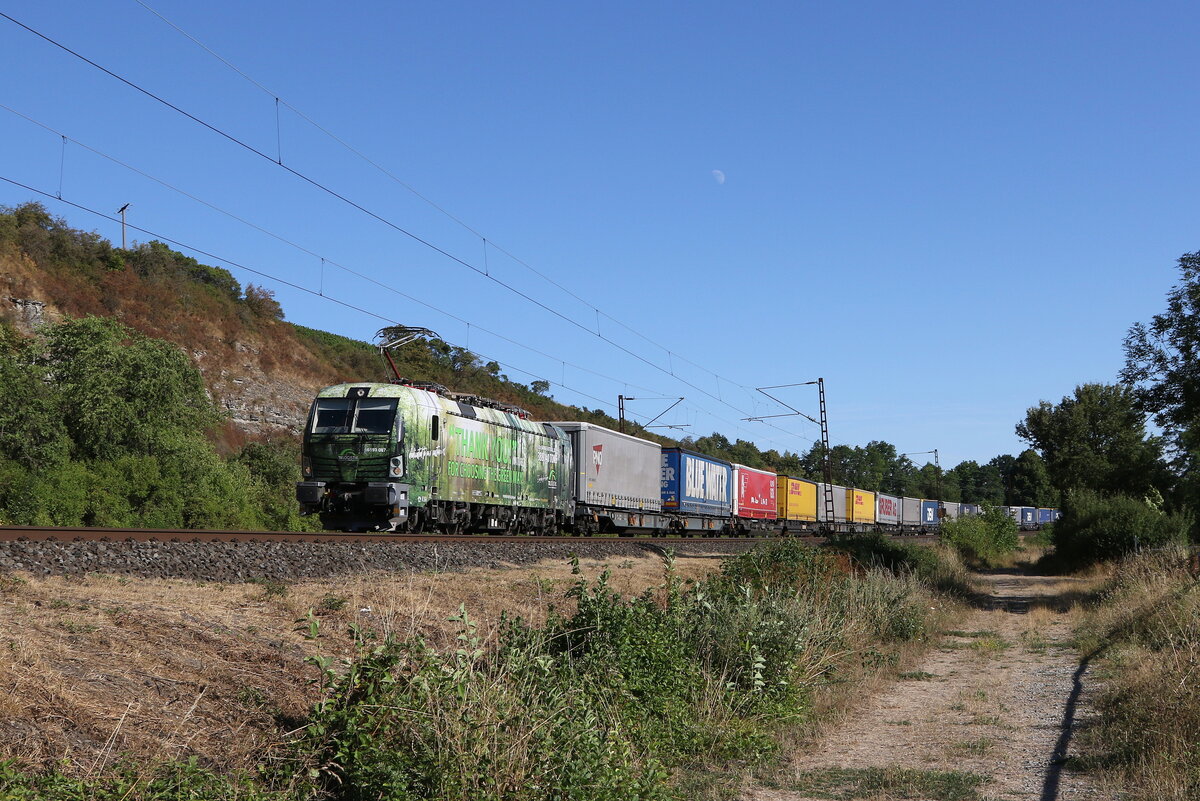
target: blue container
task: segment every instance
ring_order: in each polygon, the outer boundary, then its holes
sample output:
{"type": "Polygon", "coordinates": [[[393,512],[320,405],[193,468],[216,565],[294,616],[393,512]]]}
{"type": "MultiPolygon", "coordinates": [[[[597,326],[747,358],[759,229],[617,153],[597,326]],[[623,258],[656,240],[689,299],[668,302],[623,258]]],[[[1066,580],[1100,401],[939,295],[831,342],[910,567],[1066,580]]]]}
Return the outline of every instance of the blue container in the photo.
{"type": "Polygon", "coordinates": [[[936,526],[940,524],[940,519],[938,513],[939,509],[939,505],[938,501],[932,500],[921,500],[921,525],[924,527],[936,526]]]}
{"type": "Polygon", "coordinates": [[[1056,518],[1055,514],[1056,510],[1047,508],[1039,508],[1037,511],[1037,522],[1040,524],[1046,524],[1054,522],[1056,518]]]}
{"type": "Polygon", "coordinates": [[[677,448],[663,448],[662,453],[661,486],[662,504],[664,511],[725,516],[732,515],[733,471],[729,463],[677,448]]]}
{"type": "Polygon", "coordinates": [[[1021,512],[1020,525],[1023,527],[1036,525],[1037,521],[1037,509],[1032,507],[1022,507],[1021,512]]]}

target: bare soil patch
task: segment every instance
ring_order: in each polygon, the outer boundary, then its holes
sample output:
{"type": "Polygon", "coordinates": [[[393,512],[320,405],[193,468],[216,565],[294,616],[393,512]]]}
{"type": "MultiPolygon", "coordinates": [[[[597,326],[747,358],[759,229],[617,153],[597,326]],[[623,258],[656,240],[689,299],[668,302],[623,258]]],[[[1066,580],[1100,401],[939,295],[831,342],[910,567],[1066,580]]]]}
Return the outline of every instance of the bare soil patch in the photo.
{"type": "Polygon", "coordinates": [[[1106,801],[1120,797],[1113,789],[1099,786],[1094,779],[1070,771],[1065,762],[1074,753],[1075,733],[1093,714],[1087,701],[1095,681],[1071,646],[1075,601],[1089,586],[1090,580],[1010,574],[980,576],[986,592],[978,605],[918,665],[827,727],[818,742],[798,753],[780,773],[743,792],[743,801],[811,801],[834,798],[984,799],[998,801],[1054,800],[1106,801]]]}

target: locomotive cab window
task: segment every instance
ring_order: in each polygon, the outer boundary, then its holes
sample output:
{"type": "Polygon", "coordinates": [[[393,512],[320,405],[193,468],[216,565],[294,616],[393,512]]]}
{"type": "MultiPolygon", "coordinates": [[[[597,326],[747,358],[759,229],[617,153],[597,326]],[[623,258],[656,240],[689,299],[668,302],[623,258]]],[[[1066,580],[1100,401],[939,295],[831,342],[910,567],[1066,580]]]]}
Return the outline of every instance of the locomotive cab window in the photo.
{"type": "Polygon", "coordinates": [[[431,440],[436,441],[439,437],[439,415],[433,415],[431,422],[431,440]]]}
{"type": "Polygon", "coordinates": [[[393,398],[364,398],[357,401],[344,398],[322,398],[317,400],[314,406],[312,432],[320,434],[385,434],[390,433],[396,412],[397,400],[393,398]]]}
{"type": "Polygon", "coordinates": [[[353,402],[347,399],[319,399],[314,403],[312,433],[344,433],[348,430],[353,402]]]}
{"type": "Polygon", "coordinates": [[[358,400],[354,424],[352,433],[383,434],[390,433],[395,416],[397,405],[396,399],[378,398],[366,398],[358,400]]]}

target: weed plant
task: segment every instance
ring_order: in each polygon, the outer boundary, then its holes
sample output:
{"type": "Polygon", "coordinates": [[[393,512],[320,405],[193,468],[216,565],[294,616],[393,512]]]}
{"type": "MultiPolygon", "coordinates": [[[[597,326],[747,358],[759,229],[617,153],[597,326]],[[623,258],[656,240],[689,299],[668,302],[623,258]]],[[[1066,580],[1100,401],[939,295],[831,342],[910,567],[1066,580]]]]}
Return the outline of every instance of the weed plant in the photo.
{"type": "Polygon", "coordinates": [[[1151,499],[1142,499],[1119,495],[1106,497],[1090,491],[1077,490],[1067,494],[1064,501],[1063,516],[1055,525],[1053,536],[1056,558],[1067,567],[1081,567],[1097,562],[1113,560],[1143,550],[1172,546],[1185,543],[1193,522],[1187,514],[1167,514],[1160,510],[1151,499]]]}
{"type": "Polygon", "coordinates": [[[924,585],[936,591],[961,598],[970,597],[973,593],[968,572],[957,550],[935,545],[919,545],[900,543],[882,533],[866,535],[845,535],[830,537],[830,547],[846,554],[863,567],[881,569],[896,575],[911,574],[924,585]]]}
{"type": "Polygon", "coordinates": [[[55,772],[35,776],[23,773],[12,761],[0,762],[0,796],[7,801],[181,801],[188,798],[198,801],[291,801],[290,796],[282,792],[265,789],[248,777],[228,778],[204,769],[194,759],[181,763],[169,763],[149,767],[122,762],[98,775],[87,778],[74,778],[55,772]]]}

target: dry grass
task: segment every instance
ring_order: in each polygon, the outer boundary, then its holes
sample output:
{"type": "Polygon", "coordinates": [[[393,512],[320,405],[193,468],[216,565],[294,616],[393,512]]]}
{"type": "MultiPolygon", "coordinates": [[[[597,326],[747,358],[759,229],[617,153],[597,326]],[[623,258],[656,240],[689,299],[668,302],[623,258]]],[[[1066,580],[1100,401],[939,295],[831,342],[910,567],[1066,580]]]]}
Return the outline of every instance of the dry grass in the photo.
{"type": "Polygon", "coordinates": [[[1200,738],[1200,582],[1187,568],[1184,552],[1160,552],[1126,560],[1114,578],[1106,603],[1094,610],[1080,630],[1083,646],[1102,661],[1108,680],[1097,702],[1102,714],[1100,725],[1089,731],[1087,740],[1092,761],[1110,778],[1122,781],[1134,791],[1134,798],[1179,801],[1196,798],[1200,790],[1200,756],[1195,747],[1200,738]]]}
{"type": "MultiPolygon", "coordinates": [[[[304,660],[318,647],[325,653],[349,654],[348,627],[355,623],[401,637],[421,635],[437,646],[452,642],[458,625],[447,620],[464,603],[482,636],[494,636],[502,610],[539,621],[549,601],[560,603],[572,580],[569,564],[546,563],[531,567],[438,574],[392,573],[282,585],[200,583],[176,580],[144,580],[95,575],[79,578],[0,577],[0,646],[8,650],[0,670],[0,759],[15,758],[28,767],[44,767],[63,759],[73,775],[95,774],[123,752],[139,758],[175,758],[197,755],[203,763],[226,769],[250,768],[305,712],[316,696],[307,680],[317,674],[304,660]],[[311,609],[320,617],[323,636],[318,644],[305,640],[296,622],[311,609]]],[[[662,560],[644,557],[581,564],[584,575],[593,578],[609,566],[613,590],[632,596],[663,582],[662,560]]],[[[680,559],[676,568],[684,578],[697,578],[720,567],[720,560],[680,559]]]]}
{"type": "MultiPolygon", "coordinates": [[[[807,750],[842,726],[849,717],[861,708],[863,701],[877,695],[895,681],[915,677],[939,678],[917,670],[930,646],[932,640],[914,640],[892,644],[891,658],[874,662],[848,662],[834,681],[818,686],[813,694],[810,715],[805,723],[782,732],[781,753],[799,753],[807,750]]],[[[939,599],[930,603],[931,619],[929,625],[929,631],[941,631],[966,613],[966,607],[955,602],[939,599]]]]}

